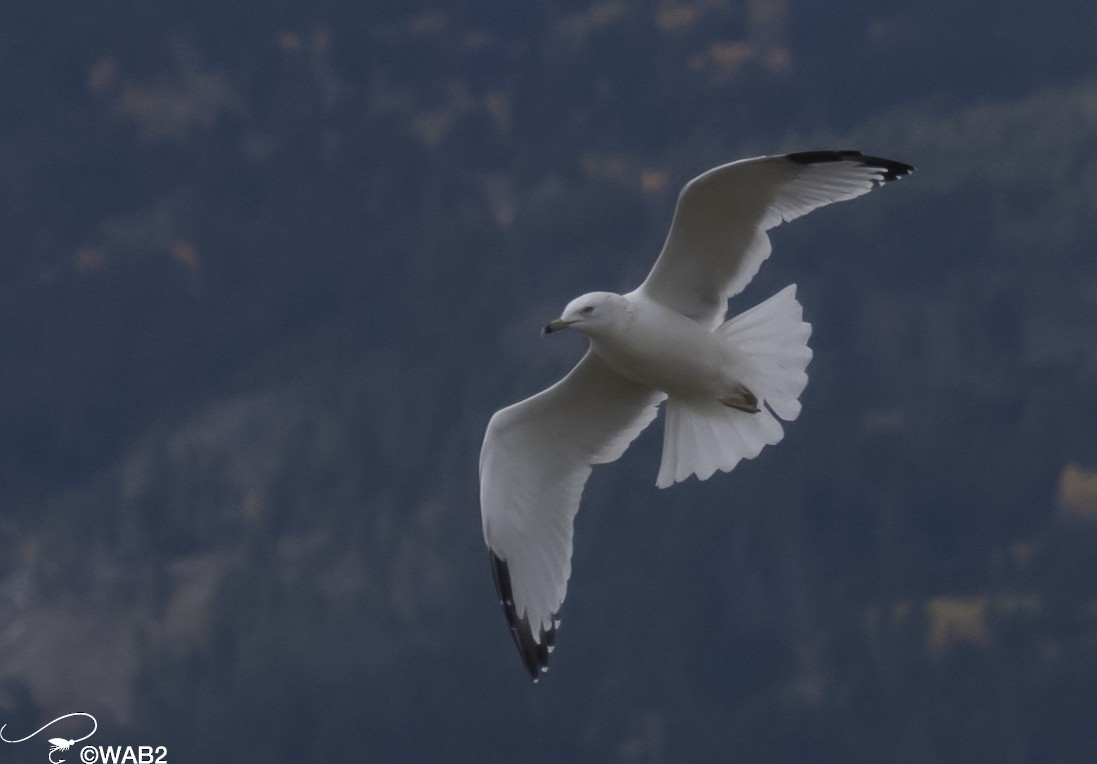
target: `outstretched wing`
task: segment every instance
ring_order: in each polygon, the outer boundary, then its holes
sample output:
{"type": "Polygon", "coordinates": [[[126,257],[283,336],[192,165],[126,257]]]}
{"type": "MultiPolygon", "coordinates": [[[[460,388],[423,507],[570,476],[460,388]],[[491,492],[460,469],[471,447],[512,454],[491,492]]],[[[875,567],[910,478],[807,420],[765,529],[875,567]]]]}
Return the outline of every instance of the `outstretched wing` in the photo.
{"type": "Polygon", "coordinates": [[[856,151],[817,151],[742,160],[711,169],[689,182],[681,191],[668,237],[654,267],[638,290],[651,299],[713,328],[724,319],[727,299],[740,291],[748,284],[772,249],[766,231],[827,204],[855,198],[884,183],[909,174],[914,168],[901,162],[863,155],[856,151]]]}
{"type": "Polygon", "coordinates": [[[665,395],[626,379],[612,370],[590,351],[563,379],[541,393],[496,412],[487,428],[480,457],[480,492],[484,537],[492,556],[493,575],[510,628],[525,665],[535,681],[547,667],[548,653],[555,639],[555,615],[564,600],[570,572],[573,522],[592,465],[614,461],[654,418],[665,395]]]}

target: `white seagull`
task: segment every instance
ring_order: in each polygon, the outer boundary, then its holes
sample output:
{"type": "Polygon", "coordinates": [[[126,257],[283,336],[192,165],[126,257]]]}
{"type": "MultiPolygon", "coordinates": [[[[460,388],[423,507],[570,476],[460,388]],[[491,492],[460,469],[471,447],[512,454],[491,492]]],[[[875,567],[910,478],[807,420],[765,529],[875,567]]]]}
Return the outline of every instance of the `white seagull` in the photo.
{"type": "Polygon", "coordinates": [[[638,288],[624,295],[595,291],[570,301],[560,317],[546,324],[543,334],[570,328],[589,336],[589,350],[564,378],[540,393],[496,412],[488,424],[479,460],[483,536],[490,552],[495,582],[514,642],[534,682],[547,667],[571,570],[573,523],[592,466],[617,460],[667,401],[662,457],[656,485],[662,489],[693,475],[704,481],[717,470],[728,471],[783,438],[782,423],[797,418],[812,352],[807,343],[810,333],[792,284],[760,304],[726,321],[727,300],[745,288],[772,250],[767,230],[828,204],[851,199],[912,172],[911,165],[854,151],[815,151],[747,159],[716,167],[691,180],[681,191],[667,239],[651,272],[638,288]]]}

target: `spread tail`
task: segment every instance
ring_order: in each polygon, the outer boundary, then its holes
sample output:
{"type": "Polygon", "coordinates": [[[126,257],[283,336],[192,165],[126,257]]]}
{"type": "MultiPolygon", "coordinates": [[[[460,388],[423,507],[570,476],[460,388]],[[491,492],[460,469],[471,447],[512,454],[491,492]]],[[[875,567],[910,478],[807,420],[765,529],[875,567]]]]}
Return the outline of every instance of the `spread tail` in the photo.
{"type": "Polygon", "coordinates": [[[666,403],[664,443],[657,486],[663,488],[695,474],[704,481],[717,470],[730,471],[744,458],[755,458],[766,445],[774,445],[784,437],[781,420],[792,421],[800,414],[799,397],[807,383],[806,368],[813,355],[807,344],[812,326],[802,321],[802,308],[795,296],[795,285],[790,285],[760,304],[726,322],[715,330],[716,335],[733,344],[742,358],[738,373],[741,388],[723,400],[689,400],[672,397],[666,403]]]}

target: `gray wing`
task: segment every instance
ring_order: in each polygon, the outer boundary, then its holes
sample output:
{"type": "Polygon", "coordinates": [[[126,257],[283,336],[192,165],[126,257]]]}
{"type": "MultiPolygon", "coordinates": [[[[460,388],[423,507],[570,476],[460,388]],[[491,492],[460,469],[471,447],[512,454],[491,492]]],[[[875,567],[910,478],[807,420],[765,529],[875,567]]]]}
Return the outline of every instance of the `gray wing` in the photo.
{"type": "Polygon", "coordinates": [[[573,523],[592,465],[616,461],[640,432],[654,419],[664,395],[620,376],[590,351],[561,381],[537,395],[496,412],[487,428],[480,457],[480,491],[484,539],[490,549],[495,580],[513,638],[533,679],[546,668],[555,633],[555,616],[565,597],[570,571],[573,523]]]}
{"type": "Polygon", "coordinates": [[[772,249],[766,231],[827,204],[855,198],[884,183],[909,174],[914,168],[901,162],[863,155],[856,151],[817,151],[742,160],[711,169],[689,182],[681,191],[668,237],[654,267],[638,290],[649,298],[709,326],[717,326],[724,318],[728,298],[741,291],[756,273],[772,249]]]}

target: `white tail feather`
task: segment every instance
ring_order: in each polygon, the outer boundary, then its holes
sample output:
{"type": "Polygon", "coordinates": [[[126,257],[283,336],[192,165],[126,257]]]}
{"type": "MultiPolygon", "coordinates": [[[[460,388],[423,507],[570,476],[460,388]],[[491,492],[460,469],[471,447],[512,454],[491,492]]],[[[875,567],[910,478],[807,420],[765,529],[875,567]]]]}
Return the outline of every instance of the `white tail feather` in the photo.
{"type": "Polygon", "coordinates": [[[783,438],[784,432],[780,420],[793,421],[801,411],[799,398],[807,383],[806,368],[813,355],[807,344],[812,326],[802,321],[802,308],[795,297],[795,285],[790,285],[759,305],[734,317],[713,331],[734,347],[740,359],[739,381],[757,396],[759,412],[750,413],[726,406],[716,400],[686,400],[671,396],[666,404],[664,443],[657,486],[663,488],[695,474],[702,481],[718,470],[731,471],[742,458],[755,458],[766,445],[774,445],[783,438]]]}

